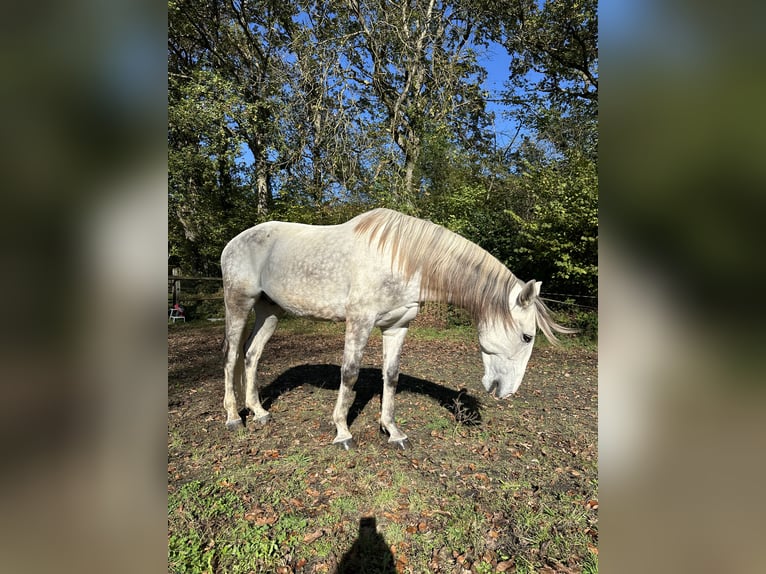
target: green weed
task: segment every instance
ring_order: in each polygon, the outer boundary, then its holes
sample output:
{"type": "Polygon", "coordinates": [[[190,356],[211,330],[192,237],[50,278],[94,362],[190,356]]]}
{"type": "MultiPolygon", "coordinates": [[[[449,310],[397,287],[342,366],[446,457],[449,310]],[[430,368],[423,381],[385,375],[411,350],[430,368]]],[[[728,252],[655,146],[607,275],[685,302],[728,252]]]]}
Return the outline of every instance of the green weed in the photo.
{"type": "Polygon", "coordinates": [[[446,431],[452,428],[454,424],[444,417],[437,417],[425,424],[425,429],[428,431],[446,431]]]}

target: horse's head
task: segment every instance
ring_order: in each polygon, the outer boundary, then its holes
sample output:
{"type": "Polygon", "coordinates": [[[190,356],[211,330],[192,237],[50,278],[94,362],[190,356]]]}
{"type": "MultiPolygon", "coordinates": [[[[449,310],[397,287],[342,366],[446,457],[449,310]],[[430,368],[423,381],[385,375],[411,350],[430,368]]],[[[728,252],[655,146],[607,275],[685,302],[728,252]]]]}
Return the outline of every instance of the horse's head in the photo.
{"type": "Polygon", "coordinates": [[[532,280],[524,284],[518,283],[511,289],[509,305],[512,320],[510,323],[494,318],[480,322],[478,326],[479,339],[485,371],[482,383],[486,390],[498,398],[505,398],[515,393],[521,384],[532,350],[537,327],[536,308],[535,301],[540,293],[541,282],[532,280]]]}

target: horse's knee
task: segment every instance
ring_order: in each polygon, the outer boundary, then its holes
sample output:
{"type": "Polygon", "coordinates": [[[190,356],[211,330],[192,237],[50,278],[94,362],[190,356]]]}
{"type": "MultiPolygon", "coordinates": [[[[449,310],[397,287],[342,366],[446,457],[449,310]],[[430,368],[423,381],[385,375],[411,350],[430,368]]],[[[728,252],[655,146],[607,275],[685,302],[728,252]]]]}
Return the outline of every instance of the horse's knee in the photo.
{"type": "Polygon", "coordinates": [[[354,385],[359,375],[360,369],[358,365],[348,365],[343,367],[341,371],[341,384],[349,389],[353,388],[354,385]]]}
{"type": "Polygon", "coordinates": [[[391,368],[386,371],[386,376],[385,383],[395,388],[398,382],[399,372],[398,368],[391,368]]]}

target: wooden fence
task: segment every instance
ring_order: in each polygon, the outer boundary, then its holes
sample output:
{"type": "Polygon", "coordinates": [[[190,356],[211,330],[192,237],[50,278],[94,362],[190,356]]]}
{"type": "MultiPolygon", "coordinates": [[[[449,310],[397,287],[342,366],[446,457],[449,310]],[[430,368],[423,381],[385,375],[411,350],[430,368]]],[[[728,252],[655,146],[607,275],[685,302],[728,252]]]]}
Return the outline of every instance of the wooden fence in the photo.
{"type": "MultiPolygon", "coordinates": [[[[187,318],[223,317],[223,290],[221,277],[199,277],[182,275],[180,268],[172,268],[168,280],[168,306],[181,305],[185,309],[187,318]],[[220,304],[213,303],[220,300],[220,304]]],[[[457,325],[467,325],[471,322],[467,313],[450,305],[442,303],[427,303],[422,305],[417,322],[422,325],[428,325],[440,328],[457,325]]],[[[576,303],[569,298],[574,296],[556,293],[548,294],[565,298],[564,301],[545,297],[545,301],[553,304],[554,310],[568,311],[572,313],[589,313],[595,316],[597,309],[597,296],[589,296],[584,300],[591,304],[576,303]]],[[[580,320],[587,320],[590,324],[581,326],[581,330],[597,330],[595,318],[585,319],[580,316],[580,320]]]]}
{"type": "Polygon", "coordinates": [[[182,275],[180,269],[174,268],[168,276],[168,306],[172,307],[178,303],[187,310],[186,316],[210,313],[199,313],[202,302],[223,301],[222,278],[218,277],[199,277],[182,275]]]}

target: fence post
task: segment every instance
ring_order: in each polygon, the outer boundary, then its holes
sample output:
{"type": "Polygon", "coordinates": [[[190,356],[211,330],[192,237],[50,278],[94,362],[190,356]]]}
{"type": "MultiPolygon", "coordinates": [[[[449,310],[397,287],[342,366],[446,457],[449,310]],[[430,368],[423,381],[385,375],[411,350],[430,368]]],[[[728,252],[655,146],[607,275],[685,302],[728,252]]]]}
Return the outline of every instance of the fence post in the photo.
{"type": "MultiPolygon", "coordinates": [[[[179,304],[180,300],[181,287],[181,283],[180,279],[178,279],[173,281],[172,291],[173,305],[179,304]]],[[[172,276],[180,276],[181,272],[180,267],[173,267],[172,270],[172,276]]]]}

